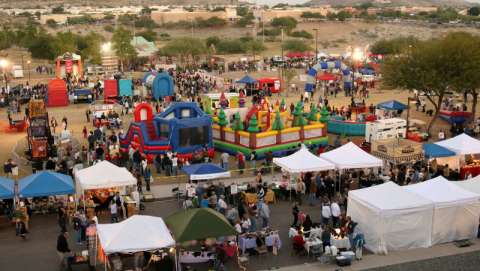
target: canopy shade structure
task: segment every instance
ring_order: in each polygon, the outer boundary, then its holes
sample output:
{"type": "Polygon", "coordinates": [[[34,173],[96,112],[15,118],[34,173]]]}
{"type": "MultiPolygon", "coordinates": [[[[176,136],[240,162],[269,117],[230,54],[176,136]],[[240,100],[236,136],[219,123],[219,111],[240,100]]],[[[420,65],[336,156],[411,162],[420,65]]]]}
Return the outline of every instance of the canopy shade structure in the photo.
{"type": "Polygon", "coordinates": [[[190,180],[208,180],[222,178],[227,178],[231,176],[230,172],[222,168],[217,165],[210,163],[204,163],[200,164],[194,164],[189,166],[185,166],[181,169],[189,176],[190,180]]]}
{"type": "Polygon", "coordinates": [[[407,105],[404,104],[395,100],[392,100],[384,102],[378,104],[377,107],[386,110],[403,110],[407,109],[407,105]]]}
{"type": "Polygon", "coordinates": [[[347,215],[351,216],[352,220],[358,223],[357,227],[364,233],[366,240],[366,247],[374,253],[378,253],[385,254],[389,251],[402,250],[416,248],[429,247],[431,243],[431,235],[433,211],[433,203],[429,200],[403,189],[391,181],[383,184],[362,189],[349,191],[347,215]]]}
{"type": "Polygon", "coordinates": [[[107,161],[102,161],[90,167],[76,171],[75,173],[75,177],[81,189],[85,190],[92,189],[98,189],[116,187],[120,187],[132,185],[136,185],[137,181],[135,177],[125,168],[117,166],[107,161]]]}
{"type": "Polygon", "coordinates": [[[375,156],[369,154],[353,143],[350,142],[334,150],[321,154],[320,157],[334,164],[337,169],[353,169],[364,168],[383,167],[383,161],[375,156]]]}
{"type": "Polygon", "coordinates": [[[21,198],[36,197],[63,195],[74,194],[75,192],[73,181],[70,176],[50,171],[43,171],[24,178],[19,180],[19,195],[21,198]]]}
{"type": "Polygon", "coordinates": [[[463,181],[452,181],[451,183],[458,186],[459,187],[470,192],[480,195],[480,175],[463,181]]]}
{"type": "Polygon", "coordinates": [[[237,234],[235,230],[226,219],[223,215],[209,208],[196,208],[178,212],[165,219],[166,224],[172,233],[177,243],[208,238],[236,235],[237,234]]]}
{"type": "Polygon", "coordinates": [[[254,84],[258,82],[258,80],[257,80],[252,77],[248,75],[245,75],[244,77],[237,81],[236,82],[236,83],[243,84],[254,84]]]}
{"type": "Polygon", "coordinates": [[[313,154],[303,145],[300,150],[288,156],[280,158],[274,158],[273,163],[281,167],[282,169],[291,173],[296,173],[316,171],[322,171],[335,169],[335,165],[332,163],[313,154]]]}
{"type": "Polygon", "coordinates": [[[119,223],[111,224],[97,224],[97,230],[101,245],[105,253],[105,254],[120,253],[132,253],[142,251],[151,251],[174,246],[175,242],[164,222],[162,218],[142,215],[135,215],[119,223]]]}
{"type": "Polygon", "coordinates": [[[434,212],[432,228],[432,244],[438,244],[458,240],[474,238],[477,236],[480,211],[480,195],[470,192],[450,183],[448,180],[441,176],[421,183],[405,186],[404,189],[416,194],[429,200],[434,203],[434,212]]]}
{"type": "Polygon", "coordinates": [[[14,198],[14,184],[15,186],[14,180],[8,179],[9,178],[0,177],[0,199],[10,199],[14,198]]]}
{"type": "Polygon", "coordinates": [[[424,143],[423,146],[424,154],[426,158],[431,158],[446,157],[455,156],[456,154],[455,152],[451,151],[446,148],[436,144],[432,143],[424,143]]]}
{"type": "Polygon", "coordinates": [[[458,135],[458,136],[435,143],[436,144],[456,153],[457,155],[476,154],[480,153],[480,141],[476,139],[471,137],[464,133],[458,135]]]}

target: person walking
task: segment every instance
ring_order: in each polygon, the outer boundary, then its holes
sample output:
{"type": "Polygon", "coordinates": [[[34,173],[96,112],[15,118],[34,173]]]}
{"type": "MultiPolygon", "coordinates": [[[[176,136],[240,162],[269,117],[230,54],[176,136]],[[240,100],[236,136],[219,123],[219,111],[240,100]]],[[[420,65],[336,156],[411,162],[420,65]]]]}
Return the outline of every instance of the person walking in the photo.
{"type": "Polygon", "coordinates": [[[332,215],[331,208],[330,204],[327,198],[326,198],[323,203],[322,205],[322,209],[321,213],[322,217],[322,224],[325,225],[329,225],[330,223],[330,219],[332,215]]]}
{"type": "Polygon", "coordinates": [[[262,223],[262,229],[268,228],[269,226],[269,222],[270,212],[269,207],[267,203],[263,201],[261,201],[259,205],[259,215],[261,219],[262,223]]]}
{"type": "Polygon", "coordinates": [[[63,267],[66,267],[67,265],[66,257],[69,252],[70,254],[71,250],[69,249],[68,240],[67,242],[68,232],[64,231],[63,230],[59,236],[58,235],[57,242],[57,253],[60,261],[60,265],[63,267]]]}
{"type": "Polygon", "coordinates": [[[297,179],[296,190],[296,200],[300,206],[302,203],[302,198],[305,193],[306,189],[305,183],[299,178],[297,179]]]}
{"type": "Polygon", "coordinates": [[[333,223],[333,227],[336,228],[340,226],[340,222],[341,210],[337,199],[335,198],[332,202],[330,207],[331,211],[332,219],[333,223]]]}
{"type": "Polygon", "coordinates": [[[222,165],[221,165],[223,169],[228,170],[229,168],[229,154],[227,152],[223,152],[221,155],[221,159],[222,165]]]}
{"type": "Polygon", "coordinates": [[[118,210],[117,205],[114,199],[110,203],[111,222],[112,223],[117,223],[118,221],[118,210]]]}
{"type": "Polygon", "coordinates": [[[294,202],[292,206],[293,223],[291,225],[292,228],[295,228],[296,227],[298,223],[298,219],[299,209],[297,203],[298,202],[294,202]]]}
{"type": "Polygon", "coordinates": [[[146,191],[150,191],[150,185],[152,176],[150,168],[147,166],[144,171],[144,178],[146,185],[146,191]]]}

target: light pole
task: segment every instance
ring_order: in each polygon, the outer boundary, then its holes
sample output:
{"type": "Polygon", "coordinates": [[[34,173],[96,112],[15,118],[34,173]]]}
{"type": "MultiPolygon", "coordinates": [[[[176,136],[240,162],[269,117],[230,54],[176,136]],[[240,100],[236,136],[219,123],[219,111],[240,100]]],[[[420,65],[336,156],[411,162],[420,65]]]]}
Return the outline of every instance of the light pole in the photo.
{"type": "Polygon", "coordinates": [[[30,84],[31,78],[31,70],[30,68],[31,60],[27,60],[28,77],[28,81],[30,84]]]}
{"type": "Polygon", "coordinates": [[[319,61],[318,56],[318,30],[320,30],[316,28],[312,29],[315,31],[315,59],[317,63],[319,61]]]}

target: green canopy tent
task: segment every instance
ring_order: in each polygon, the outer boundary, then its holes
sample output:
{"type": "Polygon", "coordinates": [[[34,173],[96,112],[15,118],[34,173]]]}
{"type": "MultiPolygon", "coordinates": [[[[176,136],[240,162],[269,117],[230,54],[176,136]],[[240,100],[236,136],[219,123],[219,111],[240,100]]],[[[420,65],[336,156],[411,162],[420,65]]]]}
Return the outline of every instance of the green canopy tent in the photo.
{"type": "Polygon", "coordinates": [[[180,211],[166,218],[165,221],[173,236],[177,244],[189,241],[210,238],[236,235],[237,233],[223,215],[209,208],[198,208],[194,209],[189,209],[184,211],[180,211]]]}

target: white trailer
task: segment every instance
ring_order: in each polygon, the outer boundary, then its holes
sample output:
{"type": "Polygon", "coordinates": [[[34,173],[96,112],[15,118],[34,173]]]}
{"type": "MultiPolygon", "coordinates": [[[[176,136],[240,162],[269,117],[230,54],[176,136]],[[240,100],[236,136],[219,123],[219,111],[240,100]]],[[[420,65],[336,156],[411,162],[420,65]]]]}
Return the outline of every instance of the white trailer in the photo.
{"type": "Polygon", "coordinates": [[[406,120],[399,118],[391,118],[389,119],[384,119],[378,120],[371,122],[366,122],[365,134],[365,138],[367,142],[372,142],[372,140],[386,139],[397,138],[406,138],[406,120]]]}

